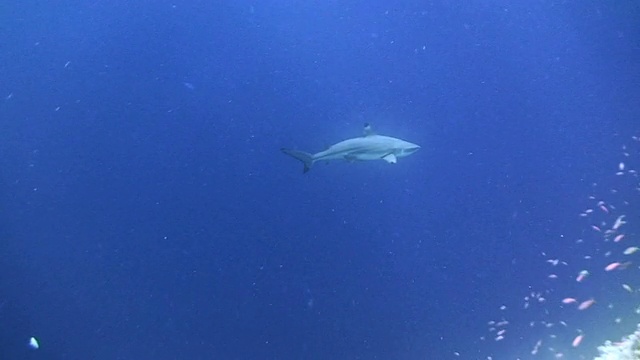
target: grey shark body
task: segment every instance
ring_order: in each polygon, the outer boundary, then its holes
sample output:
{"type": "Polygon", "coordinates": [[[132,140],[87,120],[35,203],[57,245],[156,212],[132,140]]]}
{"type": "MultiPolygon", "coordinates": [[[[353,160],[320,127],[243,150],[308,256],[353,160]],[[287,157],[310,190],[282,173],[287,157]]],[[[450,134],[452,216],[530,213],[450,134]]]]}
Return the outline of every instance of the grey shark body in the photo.
{"type": "Polygon", "coordinates": [[[341,160],[353,161],[376,160],[384,160],[390,163],[396,163],[398,158],[404,157],[412,154],[418,150],[420,146],[401,139],[374,134],[369,124],[365,124],[364,135],[361,137],[349,139],[339,142],[329,147],[327,150],[312,154],[301,151],[284,148],[281,149],[284,153],[293,157],[304,163],[304,173],[308,172],[314,163],[318,161],[341,160]]]}

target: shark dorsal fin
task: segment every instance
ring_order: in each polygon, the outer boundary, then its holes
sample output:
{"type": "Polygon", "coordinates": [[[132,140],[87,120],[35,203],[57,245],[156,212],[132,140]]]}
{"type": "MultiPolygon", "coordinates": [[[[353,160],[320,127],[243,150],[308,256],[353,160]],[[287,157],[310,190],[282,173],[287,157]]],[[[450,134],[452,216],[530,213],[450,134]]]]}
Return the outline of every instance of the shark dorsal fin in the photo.
{"type": "Polygon", "coordinates": [[[363,134],[366,138],[368,136],[375,135],[375,134],[370,124],[369,123],[365,123],[364,125],[363,134]]]}

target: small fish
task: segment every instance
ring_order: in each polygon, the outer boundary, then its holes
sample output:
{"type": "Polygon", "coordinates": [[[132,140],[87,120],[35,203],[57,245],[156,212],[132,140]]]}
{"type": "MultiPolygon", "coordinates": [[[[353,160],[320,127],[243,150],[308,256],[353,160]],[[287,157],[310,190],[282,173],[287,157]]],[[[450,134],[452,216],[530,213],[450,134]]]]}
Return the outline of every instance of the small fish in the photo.
{"type": "Polygon", "coordinates": [[[629,255],[633,254],[639,250],[640,250],[640,248],[639,247],[631,246],[633,247],[628,247],[628,248],[624,250],[624,255],[629,255]]]}
{"type": "Polygon", "coordinates": [[[616,220],[612,228],[613,230],[617,230],[619,228],[623,225],[626,224],[626,221],[624,221],[625,215],[620,215],[616,220]]]}
{"type": "Polygon", "coordinates": [[[542,340],[538,340],[531,352],[532,355],[536,355],[538,352],[542,344],[542,340]]]}
{"type": "Polygon", "coordinates": [[[615,262],[611,263],[605,267],[605,271],[612,271],[620,267],[622,264],[618,262],[615,262]]]}
{"type": "Polygon", "coordinates": [[[588,275],[589,277],[589,272],[586,270],[582,270],[578,275],[576,278],[577,283],[578,282],[581,282],[585,280],[588,275]]]}
{"type": "Polygon", "coordinates": [[[39,344],[38,340],[34,337],[31,337],[29,340],[29,347],[30,347],[35,350],[38,349],[39,349],[39,344]]]}
{"type": "Polygon", "coordinates": [[[579,304],[578,309],[579,310],[585,310],[592,306],[595,302],[595,300],[593,299],[588,299],[590,300],[583,301],[583,302],[579,304]]]}
{"type": "Polygon", "coordinates": [[[582,341],[585,335],[581,334],[577,336],[576,336],[572,343],[572,346],[575,347],[579,346],[582,341]]]}

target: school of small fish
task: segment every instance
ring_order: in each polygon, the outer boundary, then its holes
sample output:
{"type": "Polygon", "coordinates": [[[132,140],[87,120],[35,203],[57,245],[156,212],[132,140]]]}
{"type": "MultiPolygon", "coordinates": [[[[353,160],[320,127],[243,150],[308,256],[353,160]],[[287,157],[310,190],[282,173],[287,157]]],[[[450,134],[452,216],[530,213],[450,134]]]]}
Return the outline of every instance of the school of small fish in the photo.
{"type": "MultiPolygon", "coordinates": [[[[480,336],[481,341],[499,341],[502,346],[509,341],[509,328],[515,326],[515,321],[509,321],[510,316],[521,322],[527,314],[532,318],[525,326],[529,326],[532,339],[513,336],[515,343],[531,341],[529,353],[535,355],[546,354],[545,359],[587,359],[592,352],[582,352],[583,343],[591,338],[598,337],[597,342],[605,335],[595,331],[599,326],[622,325],[633,331],[640,321],[640,282],[640,243],[640,230],[638,209],[640,209],[640,186],[639,173],[633,168],[640,165],[640,137],[633,135],[630,146],[623,146],[621,157],[613,177],[601,181],[608,184],[604,190],[597,182],[593,184],[593,194],[587,198],[587,208],[578,214],[584,226],[579,239],[566,243],[581,257],[571,260],[554,257],[544,252],[540,252],[545,264],[541,265],[540,272],[549,285],[545,289],[535,290],[529,285],[522,306],[507,306],[501,303],[498,319],[487,321],[489,336],[480,336]],[[506,309],[516,309],[519,313],[509,314],[506,309]]],[[[486,359],[495,359],[496,355],[489,355],[486,359]]],[[[518,355],[517,359],[529,358],[518,355]]],[[[566,236],[558,241],[567,241],[566,236]]]]}

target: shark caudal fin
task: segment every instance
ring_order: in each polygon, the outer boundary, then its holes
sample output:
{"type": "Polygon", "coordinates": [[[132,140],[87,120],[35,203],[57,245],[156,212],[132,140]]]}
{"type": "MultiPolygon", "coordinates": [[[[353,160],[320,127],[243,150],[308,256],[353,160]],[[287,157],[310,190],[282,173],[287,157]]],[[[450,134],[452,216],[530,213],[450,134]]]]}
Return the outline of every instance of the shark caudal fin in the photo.
{"type": "Polygon", "coordinates": [[[314,160],[312,154],[301,151],[284,148],[282,148],[281,151],[286,154],[291,156],[300,161],[303,162],[304,166],[303,173],[304,173],[308,172],[313,164],[314,160]]]}

